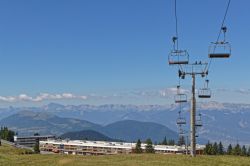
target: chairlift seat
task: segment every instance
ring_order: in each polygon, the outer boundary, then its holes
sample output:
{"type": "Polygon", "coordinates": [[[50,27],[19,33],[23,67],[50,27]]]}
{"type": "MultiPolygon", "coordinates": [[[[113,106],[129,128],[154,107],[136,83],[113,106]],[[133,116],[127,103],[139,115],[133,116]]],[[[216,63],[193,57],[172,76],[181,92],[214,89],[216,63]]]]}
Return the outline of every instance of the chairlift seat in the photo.
{"type": "Polygon", "coordinates": [[[208,88],[203,88],[199,90],[198,93],[198,97],[201,98],[211,98],[211,90],[208,88]]]}
{"type": "Polygon", "coordinates": [[[183,118],[178,118],[176,123],[179,125],[183,125],[186,124],[186,120],[183,118]]]}
{"type": "Polygon", "coordinates": [[[195,125],[197,127],[202,127],[203,126],[202,121],[201,115],[200,113],[197,117],[197,119],[195,125]]]}
{"type": "Polygon", "coordinates": [[[209,56],[209,58],[229,58],[230,56],[230,54],[228,53],[210,53],[209,56]]]}
{"type": "Polygon", "coordinates": [[[186,61],[169,61],[170,66],[171,65],[175,65],[188,64],[190,62],[186,61]]]}
{"type": "Polygon", "coordinates": [[[201,115],[200,115],[196,118],[198,118],[196,121],[195,126],[198,127],[202,127],[203,126],[201,118],[201,115]]]}
{"type": "Polygon", "coordinates": [[[211,98],[211,95],[199,95],[199,98],[211,98]]]}
{"type": "Polygon", "coordinates": [[[175,97],[175,103],[183,103],[187,102],[187,95],[185,94],[177,94],[175,97]]]}
{"type": "Polygon", "coordinates": [[[202,127],[203,126],[201,122],[196,122],[195,126],[198,127],[202,127]]]}
{"type": "Polygon", "coordinates": [[[168,59],[169,65],[182,65],[182,64],[184,65],[189,63],[189,55],[187,51],[185,50],[172,50],[169,55],[168,59]]]}
{"type": "Polygon", "coordinates": [[[183,131],[178,133],[180,134],[179,135],[183,136],[184,134],[185,136],[185,132],[183,131]]]}
{"type": "Polygon", "coordinates": [[[182,129],[179,130],[179,135],[185,135],[185,131],[182,129]]]}
{"type": "Polygon", "coordinates": [[[223,42],[216,42],[211,44],[209,48],[209,50],[208,57],[211,58],[229,58],[231,54],[231,47],[229,43],[227,42],[221,41],[223,42]]]}

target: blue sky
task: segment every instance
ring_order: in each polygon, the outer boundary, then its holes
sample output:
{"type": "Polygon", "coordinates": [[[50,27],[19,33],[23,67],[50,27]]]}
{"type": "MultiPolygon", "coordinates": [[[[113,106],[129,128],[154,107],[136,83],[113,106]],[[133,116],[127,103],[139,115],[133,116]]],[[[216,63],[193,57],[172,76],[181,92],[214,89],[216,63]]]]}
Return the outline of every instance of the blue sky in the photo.
{"type": "MultiPolygon", "coordinates": [[[[61,95],[60,101],[55,100],[62,103],[80,103],[101,104],[105,103],[144,104],[158,104],[170,103],[171,98],[156,97],[143,92],[161,93],[162,89],[168,90],[175,86],[178,80],[176,69],[167,65],[168,54],[172,46],[171,39],[175,32],[174,11],[174,0],[73,0],[9,0],[0,2],[0,94],[2,98],[1,105],[19,105],[37,104],[33,100],[45,93],[50,96],[46,102],[52,102],[56,94],[61,95]],[[146,95],[139,96],[136,100],[127,94],[134,92],[139,92],[146,95]],[[3,100],[7,98],[20,98],[26,100],[26,102],[21,101],[9,102],[3,100]]],[[[250,43],[249,32],[250,26],[249,17],[250,13],[248,0],[232,1],[226,22],[228,29],[227,38],[232,45],[232,58],[225,60],[217,60],[213,62],[209,76],[215,97],[212,99],[224,102],[239,102],[250,103],[250,79],[249,75],[250,67],[250,58],[248,48],[250,43]]],[[[180,47],[188,50],[192,60],[207,60],[207,52],[209,43],[215,40],[225,11],[227,0],[211,0],[201,1],[197,0],[185,1],[178,0],[179,33],[180,47]]],[[[190,78],[183,82],[185,88],[190,88],[190,78]]],[[[198,80],[200,87],[202,82],[198,80]]]]}

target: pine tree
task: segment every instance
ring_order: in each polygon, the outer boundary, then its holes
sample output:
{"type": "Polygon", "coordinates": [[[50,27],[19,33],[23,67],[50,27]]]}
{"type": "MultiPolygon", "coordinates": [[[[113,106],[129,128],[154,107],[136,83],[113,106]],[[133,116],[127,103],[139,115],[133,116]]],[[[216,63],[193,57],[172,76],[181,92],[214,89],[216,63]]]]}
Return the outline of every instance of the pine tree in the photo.
{"type": "Polygon", "coordinates": [[[210,146],[209,140],[204,149],[204,154],[206,155],[210,155],[209,152],[209,144],[210,146]]]}
{"type": "Polygon", "coordinates": [[[247,152],[247,156],[250,156],[250,145],[247,152]]]}
{"type": "Polygon", "coordinates": [[[232,153],[234,155],[241,155],[241,148],[239,144],[238,144],[233,148],[232,153]]]}
{"type": "Polygon", "coordinates": [[[142,153],[143,152],[141,146],[141,142],[139,138],[136,144],[135,151],[135,153],[142,153]]]}
{"type": "Polygon", "coordinates": [[[151,139],[147,139],[146,142],[147,145],[146,145],[145,149],[146,153],[154,153],[155,152],[154,149],[152,142],[152,140],[151,139]]]}
{"type": "Polygon", "coordinates": [[[175,141],[171,139],[168,141],[168,145],[175,145],[175,141]]]}
{"type": "Polygon", "coordinates": [[[34,152],[36,153],[40,153],[39,144],[39,140],[37,140],[35,145],[34,148],[34,152]]]}
{"type": "Polygon", "coordinates": [[[215,142],[212,147],[212,155],[217,155],[218,153],[218,146],[217,142],[215,142]]]}
{"type": "Polygon", "coordinates": [[[244,144],[241,149],[241,155],[243,156],[247,156],[247,150],[244,144]]]}
{"type": "Polygon", "coordinates": [[[219,142],[218,149],[218,153],[219,155],[223,155],[224,153],[224,148],[221,142],[219,142]]]}
{"type": "Polygon", "coordinates": [[[167,145],[168,143],[165,135],[163,142],[162,141],[162,145],[167,145]]]}
{"type": "Polygon", "coordinates": [[[204,154],[209,155],[213,155],[213,150],[214,152],[213,147],[213,146],[208,140],[208,144],[207,142],[206,146],[204,150],[204,154]]]}
{"type": "Polygon", "coordinates": [[[230,143],[227,149],[227,153],[228,155],[232,155],[232,151],[233,149],[231,144],[230,143]]]}
{"type": "Polygon", "coordinates": [[[211,155],[212,155],[213,151],[213,147],[211,143],[209,143],[208,148],[208,154],[211,155]]]}
{"type": "Polygon", "coordinates": [[[15,132],[11,130],[10,130],[6,127],[1,127],[0,134],[1,139],[8,140],[6,141],[14,142],[14,138],[15,132]]]}
{"type": "Polygon", "coordinates": [[[40,136],[40,134],[38,133],[34,133],[34,136],[40,136]]]}

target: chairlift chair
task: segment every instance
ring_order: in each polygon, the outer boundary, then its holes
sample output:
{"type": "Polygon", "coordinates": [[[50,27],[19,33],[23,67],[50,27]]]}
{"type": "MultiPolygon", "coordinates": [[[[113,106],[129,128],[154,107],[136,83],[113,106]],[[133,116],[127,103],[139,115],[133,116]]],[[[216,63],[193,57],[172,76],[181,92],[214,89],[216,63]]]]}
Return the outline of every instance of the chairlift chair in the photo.
{"type": "Polygon", "coordinates": [[[177,118],[177,122],[176,120],[177,125],[185,125],[186,124],[186,120],[182,117],[177,118]]]}
{"type": "Polygon", "coordinates": [[[203,126],[201,116],[200,112],[199,115],[197,117],[195,126],[198,127],[202,127],[203,126]]]}
{"type": "Polygon", "coordinates": [[[179,135],[182,136],[186,134],[186,133],[181,127],[179,130],[179,135]]]}
{"type": "Polygon", "coordinates": [[[204,88],[199,89],[198,93],[198,97],[201,98],[211,98],[211,91],[209,87],[208,89],[208,86],[209,80],[206,80],[204,88]]]}
{"type": "Polygon", "coordinates": [[[179,115],[176,121],[177,125],[185,125],[186,123],[186,119],[185,118],[181,116],[181,111],[178,112],[179,115]]]}
{"type": "Polygon", "coordinates": [[[169,65],[181,65],[188,64],[189,62],[189,55],[187,51],[185,50],[172,50],[169,55],[169,65]]]}
{"type": "Polygon", "coordinates": [[[208,54],[209,58],[229,58],[231,54],[231,46],[228,41],[227,43],[225,39],[225,34],[227,30],[227,28],[226,27],[222,27],[221,31],[222,30],[224,34],[224,40],[222,41],[212,42],[209,48],[209,52],[208,54]]]}
{"type": "Polygon", "coordinates": [[[180,92],[180,87],[178,84],[177,89],[177,93],[174,98],[175,98],[175,103],[183,103],[187,102],[187,95],[183,93],[180,92]]]}
{"type": "Polygon", "coordinates": [[[185,94],[181,94],[183,93],[175,95],[175,103],[183,103],[187,102],[187,95],[185,94]]]}
{"type": "Polygon", "coordinates": [[[229,58],[231,54],[231,45],[227,42],[221,41],[223,42],[212,42],[209,48],[209,58],[229,58]]]}
{"type": "Polygon", "coordinates": [[[168,57],[169,65],[181,65],[188,64],[189,62],[189,55],[187,51],[185,50],[180,50],[178,47],[178,39],[177,37],[173,37],[172,40],[174,44],[173,46],[173,50],[170,51],[172,52],[170,52],[168,57]]]}
{"type": "Polygon", "coordinates": [[[211,98],[211,90],[208,88],[203,88],[199,89],[198,93],[198,97],[201,98],[211,98]]]}

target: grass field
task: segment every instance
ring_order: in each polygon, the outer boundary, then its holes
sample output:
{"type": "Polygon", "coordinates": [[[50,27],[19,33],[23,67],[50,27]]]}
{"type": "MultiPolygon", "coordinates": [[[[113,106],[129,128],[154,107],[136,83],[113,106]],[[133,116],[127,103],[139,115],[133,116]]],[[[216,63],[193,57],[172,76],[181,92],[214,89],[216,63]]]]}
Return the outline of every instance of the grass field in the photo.
{"type": "Polygon", "coordinates": [[[200,156],[193,158],[183,155],[169,155],[149,154],[135,155],[137,154],[129,155],[125,155],[103,156],[81,156],[59,155],[50,155],[28,154],[21,154],[25,151],[18,149],[8,146],[10,145],[4,145],[0,147],[0,165],[3,166],[13,165],[24,166],[29,166],[27,165],[35,166],[39,165],[44,166],[54,166],[59,165],[76,166],[80,165],[85,166],[99,166],[97,165],[106,166],[168,166],[183,166],[198,165],[215,166],[219,165],[230,166],[245,166],[250,165],[250,157],[221,156],[200,156]]]}

